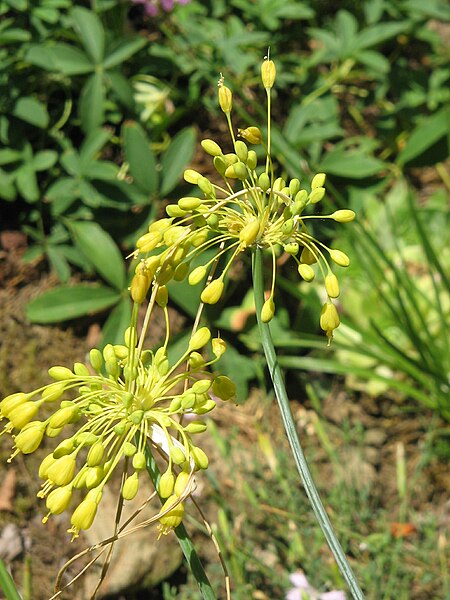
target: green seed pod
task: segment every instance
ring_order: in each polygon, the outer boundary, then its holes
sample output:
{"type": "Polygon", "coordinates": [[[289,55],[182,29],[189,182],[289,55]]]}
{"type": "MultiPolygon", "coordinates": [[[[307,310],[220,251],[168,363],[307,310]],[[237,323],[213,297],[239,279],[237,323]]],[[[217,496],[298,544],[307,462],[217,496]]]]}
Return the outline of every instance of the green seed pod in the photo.
{"type": "Polygon", "coordinates": [[[204,151],[211,156],[215,157],[218,156],[222,155],[222,151],[219,145],[214,141],[210,139],[206,139],[201,141],[201,145],[204,151]]]}
{"type": "Polygon", "coordinates": [[[122,497],[126,500],[130,501],[134,499],[138,492],[139,486],[138,474],[134,473],[126,479],[123,485],[122,490],[122,497]]]}
{"type": "Polygon", "coordinates": [[[263,323],[267,323],[271,321],[275,313],[275,305],[272,297],[269,298],[269,299],[265,301],[263,306],[261,310],[261,319],[263,323]]]}
{"type": "Polygon", "coordinates": [[[129,442],[125,442],[122,447],[123,452],[125,457],[132,457],[137,452],[137,448],[136,447],[133,443],[129,442]]]}
{"type": "Polygon", "coordinates": [[[327,275],[325,279],[325,286],[327,293],[330,298],[337,298],[340,293],[338,279],[334,274],[330,272],[327,275]]]}
{"type": "Polygon", "coordinates": [[[207,272],[205,267],[201,266],[199,266],[192,270],[188,277],[188,283],[191,285],[195,285],[202,281],[206,275],[207,272]]]}
{"type": "Polygon", "coordinates": [[[105,454],[105,448],[102,442],[99,441],[90,447],[87,457],[86,464],[90,467],[95,467],[101,464],[102,461],[105,454]]]}
{"type": "Polygon", "coordinates": [[[217,338],[213,338],[212,341],[212,350],[214,355],[218,358],[224,354],[227,348],[226,342],[221,338],[219,337],[217,338]]]}
{"type": "Polygon", "coordinates": [[[251,221],[244,226],[240,232],[239,239],[241,243],[243,248],[251,246],[257,239],[260,228],[260,223],[259,219],[254,219],[256,220],[251,221]]]}
{"type": "Polygon", "coordinates": [[[338,210],[336,211],[332,214],[329,216],[332,218],[336,221],[341,223],[345,223],[350,222],[354,220],[356,216],[355,212],[349,209],[341,209],[343,210],[338,210]]]}
{"type": "Polygon", "coordinates": [[[300,180],[297,178],[295,178],[290,181],[289,186],[289,191],[291,196],[294,197],[296,196],[300,189],[300,180]]]}
{"type": "Polygon", "coordinates": [[[138,451],[133,457],[132,461],[132,465],[134,469],[138,471],[142,470],[146,468],[146,460],[144,452],[138,451]]]}
{"type": "Polygon", "coordinates": [[[196,400],[196,396],[195,393],[186,392],[182,395],[181,400],[181,408],[184,410],[188,410],[192,408],[195,404],[196,400]]]}
{"type": "Polygon", "coordinates": [[[226,401],[235,399],[236,395],[236,386],[230,378],[226,376],[219,376],[215,378],[212,387],[212,393],[216,396],[222,400],[226,401]]]}
{"type": "Polygon", "coordinates": [[[314,188],[310,194],[309,193],[308,199],[310,203],[315,204],[322,200],[325,195],[326,192],[325,188],[321,187],[318,187],[314,188]]]}
{"type": "Polygon", "coordinates": [[[136,346],[137,342],[137,335],[136,328],[134,327],[128,327],[125,331],[124,337],[124,341],[127,348],[134,347],[136,346]]]}
{"type": "Polygon", "coordinates": [[[324,186],[326,178],[326,174],[322,173],[317,173],[313,178],[313,179],[311,183],[311,189],[314,190],[317,188],[325,187],[324,186]]]}
{"type": "Polygon", "coordinates": [[[216,402],[211,399],[210,399],[193,408],[193,412],[198,415],[202,415],[207,413],[213,410],[216,406],[216,402]]]}
{"type": "Polygon", "coordinates": [[[200,297],[202,302],[206,304],[216,304],[220,299],[222,295],[224,287],[224,282],[220,279],[216,279],[211,282],[202,292],[200,297]]]}
{"type": "Polygon", "coordinates": [[[181,471],[178,475],[174,486],[174,491],[175,495],[179,497],[182,496],[185,491],[188,484],[189,478],[189,473],[185,471],[181,471]]]}
{"type": "Polygon", "coordinates": [[[350,260],[348,256],[343,252],[339,250],[335,249],[330,249],[329,252],[330,257],[333,261],[334,262],[340,266],[344,267],[348,267],[350,263],[350,260]]]}
{"type": "Polygon", "coordinates": [[[247,161],[248,153],[248,149],[246,143],[241,140],[237,140],[235,143],[235,152],[239,159],[242,163],[246,163],[247,161]]]}
{"type": "Polygon", "coordinates": [[[48,479],[57,486],[63,486],[69,484],[73,478],[76,466],[75,458],[71,455],[67,455],[59,458],[48,468],[47,473],[48,479]]]}
{"type": "Polygon", "coordinates": [[[310,265],[301,263],[298,267],[298,271],[300,275],[306,282],[310,282],[314,279],[315,275],[314,271],[310,265]]]}
{"type": "Polygon", "coordinates": [[[174,271],[173,267],[169,264],[166,264],[160,271],[156,279],[159,285],[166,285],[173,277],[174,271]]]}
{"type": "Polygon", "coordinates": [[[115,344],[113,347],[116,356],[121,360],[125,360],[128,356],[128,348],[124,345],[119,344],[115,344]]]}
{"type": "Polygon", "coordinates": [[[190,266],[191,265],[187,262],[183,262],[178,265],[175,269],[173,277],[174,280],[179,282],[184,280],[189,272],[190,266]]]}
{"type": "Polygon", "coordinates": [[[101,352],[97,349],[96,350],[95,348],[90,350],[89,355],[89,359],[92,366],[95,371],[100,371],[101,368],[103,363],[103,360],[101,352]]]}
{"type": "Polygon", "coordinates": [[[142,410],[136,410],[128,416],[129,420],[133,423],[137,425],[138,425],[142,422],[144,411],[142,410]]]}
{"type": "Polygon", "coordinates": [[[265,193],[270,187],[271,183],[270,178],[267,173],[264,172],[259,176],[258,181],[258,185],[265,193]]]}
{"type": "Polygon", "coordinates": [[[61,381],[71,379],[75,376],[74,375],[72,371],[66,367],[58,366],[54,366],[49,369],[48,372],[51,378],[56,379],[54,380],[61,381]]]}
{"type": "Polygon", "coordinates": [[[307,194],[306,190],[300,190],[296,195],[294,199],[294,202],[291,208],[291,211],[293,215],[300,215],[307,203],[308,194],[307,194]]]}
{"type": "Polygon", "coordinates": [[[120,436],[124,434],[127,428],[127,425],[125,421],[121,421],[114,426],[113,430],[116,435],[120,436]]]}
{"type": "Polygon", "coordinates": [[[206,454],[201,448],[193,446],[191,449],[191,454],[194,460],[195,464],[198,469],[207,469],[208,467],[209,462],[208,458],[206,454]]]}
{"type": "Polygon", "coordinates": [[[281,229],[283,235],[289,235],[293,232],[295,225],[294,219],[291,218],[284,222],[281,229]]]}
{"type": "Polygon", "coordinates": [[[164,499],[169,497],[172,495],[175,483],[175,478],[171,470],[167,470],[166,472],[162,474],[159,483],[158,487],[159,495],[164,499]]]}
{"type": "Polygon", "coordinates": [[[166,206],[166,211],[167,215],[171,217],[178,218],[186,216],[187,212],[181,208],[177,205],[173,204],[170,204],[166,206]]]}
{"type": "Polygon", "coordinates": [[[189,366],[191,370],[195,370],[203,368],[205,364],[205,360],[201,354],[197,352],[193,352],[190,354],[189,361],[189,366]]]}
{"type": "Polygon", "coordinates": [[[176,397],[172,399],[170,404],[169,407],[169,414],[171,414],[175,413],[181,408],[182,398],[181,396],[176,396],[176,397]]]}
{"type": "Polygon", "coordinates": [[[192,434],[202,433],[206,431],[207,427],[206,423],[199,421],[193,421],[184,427],[184,429],[187,433],[192,434]]]}
{"type": "Polygon", "coordinates": [[[74,364],[73,371],[76,375],[85,377],[90,375],[90,373],[88,369],[85,364],[79,362],[75,362],[74,364]]]}
{"type": "Polygon", "coordinates": [[[209,342],[211,335],[210,330],[206,327],[202,327],[196,331],[192,336],[189,343],[189,351],[198,350],[205,346],[209,342]]]}
{"type": "Polygon", "coordinates": [[[313,253],[312,253],[310,249],[305,246],[302,251],[300,257],[300,261],[301,263],[309,265],[313,264],[318,261],[317,260],[313,253]]]}
{"type": "Polygon", "coordinates": [[[197,182],[197,184],[201,191],[208,197],[214,197],[215,193],[214,188],[210,181],[205,177],[201,177],[197,182]]]}
{"type": "Polygon", "coordinates": [[[203,394],[207,392],[210,389],[211,385],[211,380],[207,379],[196,380],[195,382],[192,386],[192,391],[196,394],[203,394]]]}
{"type": "Polygon", "coordinates": [[[274,191],[279,192],[284,188],[286,187],[286,183],[284,179],[280,177],[274,181],[273,188],[274,191]]]}

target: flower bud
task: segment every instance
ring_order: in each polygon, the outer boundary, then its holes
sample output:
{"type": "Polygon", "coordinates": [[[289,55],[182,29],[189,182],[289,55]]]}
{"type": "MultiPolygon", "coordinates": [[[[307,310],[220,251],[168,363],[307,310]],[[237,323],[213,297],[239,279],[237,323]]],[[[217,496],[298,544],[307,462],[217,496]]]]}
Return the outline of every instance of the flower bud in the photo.
{"type": "Polygon", "coordinates": [[[5,417],[9,419],[9,414],[19,406],[24,404],[28,399],[29,395],[22,392],[18,392],[10,395],[4,398],[0,403],[0,414],[5,417]]]}
{"type": "Polygon", "coordinates": [[[261,75],[263,86],[267,89],[265,90],[272,88],[274,84],[276,76],[276,70],[275,63],[271,60],[265,59],[261,66],[261,75]]]}
{"type": "Polygon", "coordinates": [[[350,263],[350,260],[348,256],[343,252],[339,250],[335,249],[330,249],[329,252],[330,257],[333,261],[334,262],[340,266],[344,267],[348,267],[350,263]]]}
{"type": "Polygon", "coordinates": [[[201,421],[192,421],[185,426],[184,430],[188,433],[193,434],[202,433],[207,430],[207,424],[201,421]]]}
{"type": "Polygon", "coordinates": [[[251,126],[244,129],[238,129],[238,135],[248,142],[248,143],[256,145],[262,143],[262,136],[261,132],[259,128],[255,126],[251,126]]]}
{"type": "Polygon", "coordinates": [[[210,139],[206,139],[201,141],[201,145],[204,151],[208,154],[214,157],[219,156],[223,154],[221,149],[219,145],[214,141],[210,139]]]}
{"type": "Polygon", "coordinates": [[[168,300],[168,289],[165,285],[159,287],[156,294],[156,302],[161,308],[165,308],[167,306],[168,300]]]}
{"type": "Polygon", "coordinates": [[[332,298],[336,298],[338,297],[340,292],[339,287],[338,279],[337,278],[334,274],[330,272],[326,277],[325,280],[325,286],[328,296],[332,298]]]}
{"type": "Polygon", "coordinates": [[[150,252],[158,246],[162,240],[163,236],[161,232],[156,230],[153,230],[143,235],[137,240],[136,245],[137,249],[142,253],[150,252]]]}
{"type": "Polygon", "coordinates": [[[338,210],[329,216],[336,221],[341,223],[345,223],[350,222],[354,220],[356,216],[355,212],[349,209],[341,209],[343,210],[338,210]]]}
{"type": "Polygon", "coordinates": [[[300,188],[300,180],[297,178],[293,178],[289,183],[289,192],[292,197],[295,197],[298,192],[299,192],[300,188]]]}
{"type": "Polygon", "coordinates": [[[222,339],[222,338],[218,337],[212,339],[212,350],[214,355],[218,358],[224,354],[227,348],[226,342],[222,339]]]}
{"type": "Polygon", "coordinates": [[[204,358],[200,353],[196,352],[192,352],[189,357],[189,366],[191,370],[194,370],[203,368],[205,364],[205,360],[204,358]]]}
{"type": "Polygon", "coordinates": [[[172,495],[175,483],[175,478],[171,470],[167,470],[166,472],[162,474],[159,483],[158,487],[159,495],[163,498],[167,498],[172,495]]]}
{"type": "Polygon", "coordinates": [[[103,459],[105,452],[105,448],[102,442],[98,441],[90,448],[87,456],[86,463],[89,467],[94,467],[100,465],[103,459]]]}
{"type": "Polygon", "coordinates": [[[205,346],[209,341],[211,337],[210,330],[206,327],[202,327],[195,332],[192,336],[189,343],[189,351],[198,350],[205,346]]]}
{"type": "Polygon", "coordinates": [[[134,275],[131,283],[130,290],[131,297],[133,301],[138,304],[142,304],[145,300],[150,286],[151,282],[150,278],[143,272],[139,272],[134,275]]]}
{"type": "Polygon", "coordinates": [[[295,255],[298,254],[299,250],[299,244],[296,242],[291,242],[287,244],[284,247],[285,252],[291,255],[295,255]]]}
{"type": "Polygon", "coordinates": [[[313,190],[320,187],[324,187],[324,186],[326,179],[326,174],[324,173],[317,173],[313,178],[311,184],[311,189],[313,190]]]}
{"type": "Polygon", "coordinates": [[[191,285],[195,285],[202,281],[206,275],[206,268],[202,266],[201,266],[194,268],[191,272],[188,277],[188,283],[191,285]]]}
{"type": "Polygon", "coordinates": [[[213,162],[215,168],[220,175],[224,176],[226,169],[228,165],[225,159],[221,156],[215,156],[213,162]]]}
{"type": "Polygon", "coordinates": [[[240,232],[239,237],[243,248],[251,246],[255,241],[257,239],[260,227],[260,222],[258,219],[254,219],[254,220],[248,223],[244,226],[240,232]]]}
{"type": "Polygon", "coordinates": [[[211,399],[209,399],[195,407],[196,408],[192,411],[194,412],[198,415],[202,415],[207,413],[211,411],[216,407],[216,403],[211,399]]]}
{"type": "Polygon", "coordinates": [[[139,487],[138,473],[134,473],[126,479],[123,485],[122,490],[122,497],[126,500],[130,501],[130,500],[134,499],[137,494],[139,487]]]}
{"type": "Polygon", "coordinates": [[[330,343],[333,336],[333,331],[339,326],[340,322],[339,316],[337,312],[336,308],[332,302],[329,301],[323,305],[320,318],[320,326],[326,333],[330,343]]]}
{"type": "Polygon", "coordinates": [[[202,302],[206,304],[216,304],[220,299],[222,295],[224,287],[224,283],[221,279],[212,280],[211,283],[205,287],[200,296],[202,302]]]}
{"type": "Polygon", "coordinates": [[[269,175],[267,173],[263,172],[259,177],[258,181],[258,185],[265,193],[270,187],[271,183],[269,175]]]}
{"type": "Polygon", "coordinates": [[[186,171],[185,169],[183,176],[185,181],[192,184],[196,185],[199,179],[202,175],[196,171],[192,169],[187,169],[186,171]]]}
{"type": "Polygon", "coordinates": [[[71,531],[77,536],[80,530],[86,530],[90,528],[95,518],[97,511],[98,503],[88,494],[84,500],[77,506],[71,517],[71,521],[72,527],[71,531]]]}
{"type": "Polygon", "coordinates": [[[48,422],[48,427],[55,429],[61,428],[73,421],[73,419],[80,413],[79,409],[76,405],[72,404],[56,411],[50,418],[48,422]]]}
{"type": "Polygon", "coordinates": [[[34,423],[36,424],[30,423],[28,427],[15,436],[15,445],[19,451],[25,454],[33,453],[39,446],[43,437],[45,429],[45,426],[42,422],[38,421],[34,423]]]}
{"type": "Polygon", "coordinates": [[[40,402],[25,401],[27,402],[18,404],[14,409],[9,412],[8,417],[10,421],[14,428],[21,429],[31,421],[34,417],[38,411],[39,405],[40,407],[40,402]]]}
{"type": "Polygon", "coordinates": [[[97,349],[95,348],[90,350],[89,355],[89,359],[91,364],[94,369],[94,370],[98,371],[101,369],[103,362],[103,358],[101,352],[97,349]]]}
{"type": "Polygon", "coordinates": [[[201,448],[193,446],[191,449],[191,454],[194,460],[195,464],[198,469],[207,469],[209,464],[209,462],[208,458],[206,454],[201,448]]]}
{"type": "Polygon", "coordinates": [[[38,474],[39,478],[43,479],[47,479],[47,473],[49,468],[55,461],[53,454],[48,454],[42,461],[39,467],[38,474]]]}
{"type": "MultiPolygon", "coordinates": [[[[171,530],[177,527],[181,524],[184,514],[184,508],[183,503],[178,503],[175,507],[164,515],[159,518],[160,524],[160,530],[162,534],[167,534],[171,530]]],[[[161,509],[161,513],[165,511],[178,502],[178,497],[175,495],[171,495],[166,501],[161,509]]]]}
{"type": "Polygon", "coordinates": [[[175,464],[179,465],[185,462],[186,461],[186,457],[182,449],[180,448],[175,446],[171,446],[169,453],[172,460],[175,464]]]}
{"type": "Polygon", "coordinates": [[[133,456],[132,463],[133,468],[138,471],[146,468],[146,461],[145,454],[142,452],[135,452],[137,453],[133,456]]]}
{"type": "Polygon", "coordinates": [[[257,156],[255,151],[251,150],[249,150],[246,163],[247,166],[250,171],[254,171],[256,169],[257,163],[257,156]]]}
{"type": "Polygon", "coordinates": [[[242,163],[246,163],[248,155],[248,150],[247,146],[244,141],[238,140],[235,143],[235,152],[239,159],[242,163]]]}
{"type": "Polygon", "coordinates": [[[221,83],[219,85],[218,93],[219,103],[220,107],[225,114],[230,113],[232,109],[232,93],[230,89],[221,83]]]}
{"type": "Polygon", "coordinates": [[[212,184],[206,177],[201,176],[197,181],[197,184],[201,191],[207,196],[215,197],[214,196],[215,194],[213,185],[212,184]]]}
{"type": "Polygon", "coordinates": [[[179,200],[178,201],[178,206],[184,211],[192,211],[198,208],[202,203],[202,199],[197,197],[184,197],[179,200]]]}
{"type": "MultiPolygon", "coordinates": [[[[47,508],[51,514],[58,515],[64,512],[68,507],[70,503],[72,496],[72,487],[68,485],[66,486],[57,488],[51,491],[47,498],[46,503],[47,508]]],[[[45,517],[44,523],[47,519],[45,517]]]]}
{"type": "Polygon", "coordinates": [[[122,448],[124,456],[127,457],[131,457],[137,452],[137,448],[136,447],[133,443],[129,442],[125,442],[122,448]]]}
{"type": "Polygon", "coordinates": [[[179,497],[182,496],[185,491],[188,484],[189,478],[189,473],[185,471],[181,471],[178,475],[175,483],[174,490],[175,495],[179,497]]]}
{"type": "Polygon", "coordinates": [[[236,396],[236,386],[230,378],[226,376],[219,376],[214,379],[212,386],[212,393],[216,396],[222,400],[226,401],[234,399],[236,396]]]}
{"type": "Polygon", "coordinates": [[[73,478],[76,466],[75,458],[71,455],[66,455],[59,458],[48,468],[47,477],[51,482],[58,486],[63,486],[69,484],[73,478]]]}
{"type": "Polygon", "coordinates": [[[104,469],[100,465],[95,467],[87,467],[86,472],[85,484],[86,488],[90,490],[96,487],[100,484],[104,477],[105,473],[104,469]]]}
{"type": "Polygon", "coordinates": [[[298,267],[298,271],[301,277],[307,282],[311,282],[314,278],[315,277],[315,273],[311,266],[309,264],[305,264],[301,263],[298,267]]]}
{"type": "Polygon", "coordinates": [[[311,192],[308,197],[309,202],[313,204],[317,203],[322,200],[325,195],[326,191],[324,187],[315,187],[311,192]]]}
{"type": "Polygon", "coordinates": [[[267,323],[271,321],[275,313],[275,305],[272,297],[271,297],[267,300],[266,300],[261,310],[261,319],[263,323],[267,323]]]}
{"type": "Polygon", "coordinates": [[[59,381],[71,379],[75,376],[74,375],[72,371],[66,367],[60,366],[54,366],[49,369],[48,372],[50,376],[51,377],[56,380],[59,381]]]}
{"type": "Polygon", "coordinates": [[[166,214],[170,216],[171,217],[184,217],[187,213],[185,210],[181,209],[178,205],[170,204],[166,206],[166,214]]]}

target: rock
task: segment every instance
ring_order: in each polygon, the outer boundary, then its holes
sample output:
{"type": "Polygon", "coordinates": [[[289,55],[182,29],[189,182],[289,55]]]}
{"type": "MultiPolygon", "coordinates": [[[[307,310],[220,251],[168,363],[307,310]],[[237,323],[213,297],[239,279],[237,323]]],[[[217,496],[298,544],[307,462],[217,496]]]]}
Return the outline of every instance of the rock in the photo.
{"type": "MultiPolygon", "coordinates": [[[[158,540],[158,532],[155,524],[151,524],[115,542],[112,558],[107,575],[101,586],[96,598],[97,600],[108,595],[119,594],[128,589],[138,590],[154,586],[170,576],[180,565],[182,561],[182,554],[176,536],[172,532],[158,540]]],[[[98,514],[91,528],[82,534],[86,541],[86,546],[97,543],[111,536],[114,530],[115,519],[117,504],[117,493],[106,486],[103,495],[98,514]]],[[[106,551],[102,558],[89,569],[85,578],[85,593],[84,597],[89,598],[98,583],[106,551]]],[[[151,493],[150,483],[147,489],[140,489],[138,494],[133,501],[125,502],[121,521],[122,523],[137,509],[141,506],[151,493]]],[[[139,523],[153,516],[160,506],[159,500],[154,500],[142,510],[131,526],[139,523]]],[[[93,552],[90,557],[94,556],[93,552]]]]}
{"type": "Polygon", "coordinates": [[[19,527],[14,524],[10,523],[5,525],[0,535],[0,558],[6,562],[10,562],[22,553],[24,549],[24,542],[19,527]]]}

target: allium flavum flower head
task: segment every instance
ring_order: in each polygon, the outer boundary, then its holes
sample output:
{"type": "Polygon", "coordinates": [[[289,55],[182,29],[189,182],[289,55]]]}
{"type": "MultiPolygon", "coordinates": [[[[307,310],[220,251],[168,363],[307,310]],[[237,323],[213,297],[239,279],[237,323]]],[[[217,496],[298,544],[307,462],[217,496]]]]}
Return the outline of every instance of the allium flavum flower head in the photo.
{"type": "Polygon", "coordinates": [[[342,223],[351,222],[356,216],[352,210],[339,210],[327,215],[313,215],[309,211],[325,197],[325,173],[318,173],[313,177],[307,190],[296,177],[288,181],[276,176],[271,156],[271,90],[276,80],[276,68],[273,60],[265,59],[262,65],[261,76],[267,99],[267,138],[264,142],[260,128],[254,125],[238,130],[237,138],[232,124],[232,91],[225,85],[222,75],[219,81],[218,98],[220,106],[226,117],[231,135],[232,151],[227,153],[214,141],[208,138],[202,141],[203,150],[212,157],[214,167],[224,182],[219,186],[192,169],[185,170],[184,179],[201,190],[203,197],[189,196],[166,208],[168,217],[152,223],[148,232],[137,241],[136,257],[141,255],[149,276],[165,283],[171,278],[182,279],[187,276],[190,285],[203,283],[209,273],[214,272],[214,278],[209,276],[201,295],[202,303],[213,304],[219,301],[224,288],[224,280],[233,262],[240,253],[259,247],[271,252],[273,265],[270,294],[262,310],[262,321],[271,321],[275,311],[274,296],[276,276],[276,256],[281,251],[289,255],[296,264],[299,275],[305,282],[312,282],[318,270],[322,277],[327,298],[322,310],[320,325],[331,341],[334,329],[339,326],[339,316],[332,301],[339,296],[339,283],[330,266],[348,267],[350,260],[344,252],[328,246],[310,233],[308,223],[312,218],[329,219],[342,223]],[[190,270],[190,262],[213,248],[217,251],[200,266],[190,270]],[[258,165],[257,153],[250,146],[262,144],[265,154],[263,164],[258,165]],[[217,275],[217,261],[223,256],[226,262],[217,275]]]}
{"type": "MultiPolygon", "coordinates": [[[[48,514],[42,519],[46,522],[50,515],[72,510],[70,532],[75,536],[92,525],[105,487],[117,469],[124,475],[121,493],[124,500],[131,500],[136,496],[141,475],[147,464],[145,450],[150,442],[166,459],[167,467],[159,482],[158,493],[166,501],[159,515],[161,533],[166,533],[180,524],[184,511],[182,500],[190,493],[194,471],[207,468],[209,460],[203,450],[194,443],[193,436],[206,430],[206,424],[197,417],[212,410],[216,403],[212,396],[227,400],[234,398],[235,387],[228,378],[210,376],[207,368],[225,352],[225,343],[219,337],[212,340],[213,360],[206,361],[200,352],[211,340],[210,330],[203,326],[192,334],[186,351],[175,364],[170,366],[166,351],[167,342],[155,351],[143,350],[137,342],[136,329],[131,326],[126,332],[124,345],[107,345],[103,351],[91,350],[89,364],[75,363],[73,369],[57,366],[48,369],[53,382],[30,393],[15,393],[0,402],[0,419],[7,419],[2,433],[11,433],[14,439],[13,457],[20,453],[29,454],[37,450],[45,436],[62,438],[55,450],[43,459],[38,474],[44,481],[38,496],[45,498],[48,514]],[[51,415],[38,421],[40,407],[55,407],[51,415]],[[186,425],[182,421],[183,416],[190,416],[186,425]]],[[[167,301],[163,288],[155,296],[162,305],[167,301]]]]}

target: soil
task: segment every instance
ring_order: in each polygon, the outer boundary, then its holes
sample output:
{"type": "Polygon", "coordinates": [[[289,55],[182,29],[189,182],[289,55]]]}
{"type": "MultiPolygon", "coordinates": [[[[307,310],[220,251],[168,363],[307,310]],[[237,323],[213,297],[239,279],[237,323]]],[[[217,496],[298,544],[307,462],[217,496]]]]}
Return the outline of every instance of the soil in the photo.
{"type": "MultiPolygon", "coordinates": [[[[449,494],[450,475],[438,452],[429,453],[424,467],[424,448],[430,446],[430,421],[434,432],[445,425],[421,408],[409,415],[392,398],[378,399],[348,394],[337,379],[323,399],[321,418],[333,434],[332,447],[344,466],[339,475],[352,486],[361,481],[370,483],[370,501],[384,507],[393,538],[403,538],[411,545],[419,543],[421,525],[431,513],[436,517],[439,543],[445,544],[445,528],[450,516],[449,494]],[[401,456],[406,457],[409,511],[415,518],[406,522],[401,521],[396,471],[401,456]],[[361,432],[358,446],[354,443],[356,432],[361,432]]],[[[70,365],[85,358],[101,323],[101,317],[55,326],[32,325],[26,321],[25,306],[28,301],[58,283],[42,262],[25,265],[21,259],[27,242],[19,232],[2,233],[0,272],[0,396],[20,391],[28,391],[48,382],[47,368],[53,364],[70,365]]],[[[40,485],[36,473],[39,462],[49,452],[49,446],[24,459],[19,456],[9,465],[10,440],[4,437],[0,439],[0,536],[7,523],[17,525],[18,551],[7,560],[16,582],[32,577],[32,600],[46,600],[51,594],[52,582],[64,562],[83,547],[82,540],[71,543],[66,531],[69,523],[64,515],[52,519],[43,527],[41,520],[45,506],[35,498],[40,485]]],[[[242,478],[255,476],[250,467],[259,457],[258,441],[262,432],[280,447],[287,447],[277,409],[272,402],[262,401],[262,393],[255,389],[247,403],[238,407],[222,404],[213,415],[223,439],[234,436],[235,459],[243,468],[242,478]]],[[[323,490],[330,491],[337,483],[337,471],[318,434],[317,415],[303,398],[293,396],[293,411],[306,446],[306,455],[313,457],[315,473],[323,490]]],[[[213,443],[209,440],[207,450],[212,457],[211,471],[222,483],[224,501],[233,504],[236,496],[236,479],[225,465],[213,443]]],[[[419,584],[411,589],[411,600],[439,597],[439,570],[437,565],[428,585],[419,584]]],[[[205,511],[211,522],[216,520],[217,508],[214,502],[207,502],[214,497],[209,483],[199,489],[205,511]]],[[[203,544],[206,561],[218,562],[212,545],[203,544]]],[[[366,560],[362,544],[353,550],[360,560],[366,560]]],[[[268,595],[266,589],[257,598],[268,599],[282,596],[268,595]]],[[[270,470],[270,458],[268,454],[263,475],[270,470]]],[[[263,522],[265,511],[280,510],[261,506],[263,522]]],[[[123,600],[139,597],[133,594],[120,596],[123,600]]],[[[173,313],[174,321],[182,325],[182,318],[173,313]]],[[[159,592],[150,594],[144,597],[160,598],[159,592]]],[[[359,531],[368,536],[371,531],[359,531]]],[[[72,592],[67,598],[76,598],[72,592]]]]}

